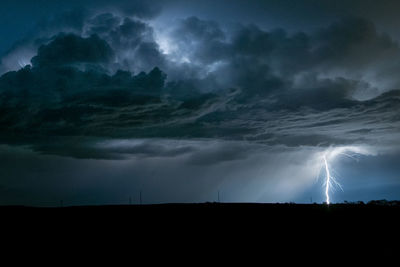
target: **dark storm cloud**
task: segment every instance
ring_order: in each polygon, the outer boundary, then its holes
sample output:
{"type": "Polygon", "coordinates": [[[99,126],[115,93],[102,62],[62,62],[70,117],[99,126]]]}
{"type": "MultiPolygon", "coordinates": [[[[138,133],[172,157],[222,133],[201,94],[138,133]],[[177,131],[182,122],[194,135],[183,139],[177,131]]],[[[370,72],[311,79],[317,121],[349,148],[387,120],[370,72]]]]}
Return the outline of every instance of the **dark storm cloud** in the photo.
{"type": "Polygon", "coordinates": [[[202,154],[198,146],[179,149],[166,148],[161,145],[98,149],[97,144],[80,141],[79,137],[106,139],[150,138],[244,140],[270,145],[303,146],[323,146],[358,143],[389,143],[396,139],[399,120],[394,111],[399,107],[397,91],[385,93],[394,89],[399,82],[396,72],[400,50],[397,42],[377,30],[374,23],[366,19],[350,17],[312,31],[296,32],[282,28],[267,30],[256,24],[238,24],[233,27],[224,27],[216,21],[190,16],[168,26],[166,31],[161,33],[140,15],[128,16],[124,13],[111,10],[99,11],[69,11],[56,23],[45,22],[42,27],[44,33],[30,48],[37,46],[38,50],[29,59],[33,66],[6,73],[0,79],[0,124],[3,143],[30,145],[33,149],[44,153],[93,158],[123,158],[130,154],[154,156],[186,154],[195,150],[200,152],[191,158],[192,162],[199,165],[245,158],[248,151],[241,153],[234,147],[221,147],[213,154],[202,154]],[[56,137],[55,143],[39,137],[56,137]],[[77,137],[76,146],[69,143],[72,137],[77,137]],[[54,35],[56,30],[68,32],[54,35]]]}
{"type": "Polygon", "coordinates": [[[137,192],[143,191],[145,203],[193,201],[212,201],[220,189],[223,201],[307,201],[311,195],[318,201],[324,201],[320,183],[315,180],[319,175],[322,154],[338,151],[354,152],[359,161],[339,156],[328,163],[338,171],[346,193],[334,192],[333,201],[353,200],[369,200],[377,197],[398,197],[398,167],[400,116],[400,80],[398,75],[400,54],[397,12],[400,7],[399,1],[346,0],[247,0],[207,0],[199,1],[167,0],[141,1],[132,0],[6,1],[0,3],[0,59],[0,204],[57,205],[62,198],[66,205],[125,203],[137,192]]]}
{"type": "Polygon", "coordinates": [[[105,14],[100,14],[88,20],[85,27],[85,35],[97,34],[103,39],[107,41],[116,52],[115,68],[122,68],[133,72],[148,71],[156,66],[161,67],[165,66],[164,59],[160,52],[158,45],[154,39],[153,29],[145,22],[127,17],[122,17],[109,13],[103,13],[105,14]]]}
{"type": "Polygon", "coordinates": [[[88,38],[84,38],[71,34],[65,35],[61,34],[54,39],[50,44],[41,46],[38,51],[37,56],[33,57],[31,61],[34,67],[47,67],[65,65],[77,63],[106,63],[112,59],[113,52],[108,43],[101,39],[97,35],[93,35],[88,38]]]}
{"type": "MultiPolygon", "coordinates": [[[[3,52],[0,53],[0,75],[10,70],[16,70],[25,65],[29,64],[30,58],[36,54],[36,50],[42,45],[47,44],[53,37],[61,32],[77,34],[83,37],[88,37],[94,33],[99,35],[106,34],[114,34],[113,38],[117,38],[121,31],[127,37],[135,32],[129,29],[133,23],[138,23],[138,19],[148,20],[159,14],[162,6],[158,3],[149,4],[142,1],[119,1],[111,4],[107,1],[70,1],[63,3],[42,0],[38,5],[44,5],[43,9],[39,13],[46,12],[40,17],[36,18],[37,14],[34,13],[33,21],[25,23],[33,26],[24,29],[28,32],[10,47],[5,47],[3,52]],[[119,33],[114,27],[122,29],[119,33]],[[123,22],[121,26],[117,22],[123,22]],[[107,18],[108,14],[112,18],[107,18]]],[[[150,40],[143,40],[143,45],[142,50],[152,54],[153,58],[152,62],[145,61],[142,55],[142,62],[140,66],[135,69],[132,63],[125,63],[125,67],[135,71],[142,70],[148,71],[160,62],[160,57],[157,57],[155,49],[148,47],[155,47],[154,43],[150,40]]],[[[137,57],[143,54],[127,55],[136,48],[131,46],[129,51],[121,51],[121,47],[116,47],[121,54],[119,58],[128,58],[127,61],[132,61],[133,56],[137,57]]],[[[9,9],[17,8],[13,3],[9,3],[9,9]]],[[[20,18],[20,20],[25,20],[33,15],[30,13],[24,18],[20,18]]],[[[22,6],[28,6],[32,3],[21,3],[22,6]]],[[[36,10],[36,6],[29,11],[36,10]]],[[[111,41],[103,36],[106,41],[111,41]]],[[[124,45],[130,45],[126,41],[124,45]]],[[[19,9],[17,13],[21,13],[19,9]]],[[[140,42],[136,45],[140,46],[140,42]]],[[[117,67],[121,67],[122,63],[117,67]]]]}
{"type": "MultiPolygon", "coordinates": [[[[341,20],[311,33],[289,33],[283,29],[265,31],[255,25],[249,25],[239,26],[236,30],[224,32],[215,22],[201,20],[193,17],[182,21],[172,35],[172,43],[178,46],[175,54],[183,54],[202,75],[206,71],[210,78],[215,80],[225,86],[237,86],[246,88],[246,92],[268,94],[280,89],[294,87],[309,88],[313,86],[317,88],[324,87],[330,79],[331,82],[348,80],[347,85],[353,84],[352,88],[348,88],[348,94],[353,93],[359,98],[369,98],[398,87],[399,81],[395,75],[391,75],[398,67],[397,62],[389,59],[400,57],[400,50],[398,44],[387,35],[378,33],[373,23],[367,20],[358,18],[349,18],[341,20]],[[313,80],[313,84],[308,83],[313,80]]],[[[198,71],[193,73],[199,77],[198,71]]],[[[339,88],[338,93],[343,94],[339,88]]]]}
{"type": "Polygon", "coordinates": [[[41,142],[30,147],[34,150],[41,153],[76,158],[105,159],[114,160],[134,158],[140,158],[157,157],[161,158],[166,157],[175,157],[188,154],[198,149],[198,145],[194,142],[183,142],[172,140],[165,142],[156,139],[150,140],[144,140],[138,139],[132,140],[128,139],[110,140],[105,140],[102,138],[76,137],[62,137],[60,138],[49,138],[45,143],[41,142]]]}
{"type": "Polygon", "coordinates": [[[388,30],[392,33],[396,33],[396,28],[399,24],[396,12],[400,7],[399,2],[394,0],[383,0],[378,3],[373,0],[355,0],[351,1],[341,0],[327,0],[323,1],[311,0],[292,1],[290,0],[248,0],[245,4],[240,0],[187,1],[185,0],[171,0],[169,1],[163,1],[165,17],[183,15],[188,16],[195,15],[204,18],[226,22],[234,22],[255,23],[266,29],[281,27],[287,28],[292,31],[316,29],[322,25],[326,25],[337,19],[344,17],[364,17],[374,22],[381,28],[388,30]]]}
{"type": "Polygon", "coordinates": [[[189,17],[181,22],[173,31],[171,35],[174,40],[175,45],[177,45],[182,48],[181,52],[188,54],[189,52],[191,57],[203,63],[211,63],[226,56],[226,47],[224,42],[226,39],[226,35],[216,22],[202,20],[196,17],[189,17]]]}

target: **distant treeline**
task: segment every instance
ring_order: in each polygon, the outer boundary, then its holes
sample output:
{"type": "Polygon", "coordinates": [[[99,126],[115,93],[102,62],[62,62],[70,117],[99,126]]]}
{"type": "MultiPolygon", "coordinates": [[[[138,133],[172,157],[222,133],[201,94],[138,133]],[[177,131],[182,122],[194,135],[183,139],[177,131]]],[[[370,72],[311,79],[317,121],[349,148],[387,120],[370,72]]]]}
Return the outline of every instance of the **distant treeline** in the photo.
{"type": "MultiPolygon", "coordinates": [[[[393,201],[389,201],[385,199],[381,199],[383,200],[373,200],[368,202],[367,205],[372,205],[389,206],[400,206],[400,201],[397,200],[393,201]]],[[[344,204],[354,204],[363,205],[366,204],[362,201],[360,201],[354,202],[344,201],[344,204]]]]}

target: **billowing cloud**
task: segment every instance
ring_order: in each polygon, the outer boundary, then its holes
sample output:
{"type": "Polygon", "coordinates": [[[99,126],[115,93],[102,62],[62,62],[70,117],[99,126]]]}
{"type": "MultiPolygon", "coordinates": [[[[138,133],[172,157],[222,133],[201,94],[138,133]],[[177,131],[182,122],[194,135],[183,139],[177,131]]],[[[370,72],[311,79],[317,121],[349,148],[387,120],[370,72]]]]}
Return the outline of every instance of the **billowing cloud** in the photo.
{"type": "MultiPolygon", "coordinates": [[[[214,22],[193,17],[183,20],[168,34],[168,42],[174,42],[176,50],[163,51],[152,28],[144,22],[135,19],[125,18],[109,13],[93,16],[85,25],[84,37],[73,34],[59,34],[38,49],[37,55],[32,58],[32,65],[15,72],[6,73],[0,79],[1,95],[1,118],[3,141],[19,139],[21,144],[31,144],[39,150],[51,153],[51,145],[44,149],[41,141],[34,141],[36,136],[83,136],[101,138],[163,138],[184,139],[213,138],[228,140],[245,140],[269,145],[304,146],[324,146],[357,143],[375,143],[378,138],[384,146],[395,139],[398,121],[392,112],[399,104],[396,90],[373,99],[361,101],[353,98],[354,94],[372,86],[369,80],[356,76],[359,68],[369,69],[374,59],[352,52],[369,48],[383,56],[382,63],[388,54],[395,56],[398,51],[397,43],[386,36],[378,34],[370,22],[359,19],[344,20],[310,34],[303,33],[289,34],[282,30],[265,31],[254,25],[244,26],[239,25],[235,30],[227,31],[214,22]],[[183,75],[181,79],[173,80],[166,75],[170,72],[175,79],[182,68],[191,69],[192,76],[183,75]],[[151,68],[148,72],[131,73],[131,68],[151,68]],[[176,60],[179,52],[188,62],[176,60]],[[166,73],[157,66],[164,66],[166,73]],[[349,69],[357,69],[348,75],[349,69]]],[[[229,158],[230,153],[221,153],[229,158]]]]}
{"type": "Polygon", "coordinates": [[[93,34],[97,34],[103,39],[107,41],[116,52],[115,66],[109,65],[111,70],[122,69],[133,72],[148,71],[157,66],[159,67],[163,67],[165,62],[158,45],[154,39],[153,29],[146,23],[137,19],[133,19],[128,17],[124,18],[110,13],[103,13],[90,18],[86,24],[84,33],[83,34],[88,36],[93,34]]]}
{"type": "MultiPolygon", "coordinates": [[[[179,0],[157,1],[71,1],[62,5],[49,3],[45,9],[46,19],[33,18],[34,26],[0,57],[0,157],[1,161],[0,202],[15,201],[39,201],[42,192],[48,200],[63,194],[81,203],[91,203],[84,196],[92,194],[104,200],[131,193],[129,188],[146,188],[152,202],[167,200],[180,200],[175,193],[176,185],[182,186],[182,198],[191,201],[211,200],[212,190],[223,188],[225,199],[238,200],[235,196],[244,193],[246,201],[287,201],[304,193],[304,188],[313,184],[318,176],[322,153],[341,147],[356,147],[360,158],[376,164],[389,160],[384,167],[396,165],[396,157],[399,153],[400,101],[398,69],[400,50],[395,21],[387,28],[388,20],[360,1],[329,1],[317,6],[314,1],[265,1],[251,0],[245,5],[240,1],[215,0],[212,11],[207,0],[185,4],[179,0]],[[44,186],[28,181],[29,172],[40,175],[44,186]],[[17,169],[11,163],[16,154],[24,167],[17,169]],[[29,186],[29,190],[18,185],[18,179],[29,186]],[[77,196],[72,193],[74,185],[79,185],[77,196]]],[[[347,177],[373,179],[364,164],[358,173],[349,171],[347,177]]],[[[388,5],[382,8],[391,14],[399,4],[387,0],[388,5]]],[[[336,157],[335,166],[356,164],[336,157]]],[[[389,183],[396,184],[395,174],[385,170],[389,183]]],[[[376,184],[371,182],[369,190],[376,184]]]]}
{"type": "MultiPolygon", "coordinates": [[[[25,141],[20,143],[30,144],[35,136],[83,136],[101,138],[165,138],[243,140],[271,145],[301,146],[328,146],[333,144],[370,143],[379,138],[383,138],[382,144],[390,142],[396,134],[394,129],[399,121],[385,107],[398,105],[396,88],[397,76],[385,77],[397,69],[396,62],[388,59],[400,57],[400,50],[396,41],[378,31],[373,22],[359,18],[347,18],[309,32],[290,32],[284,29],[266,30],[254,24],[238,24],[232,27],[226,27],[214,21],[193,16],[178,20],[162,32],[139,15],[130,16],[114,10],[99,12],[74,10],[68,12],[56,23],[43,23],[42,30],[50,35],[37,41],[38,49],[30,60],[32,66],[4,74],[0,79],[2,114],[0,118],[4,139],[9,135],[25,141]],[[57,30],[68,32],[54,35],[57,30]]],[[[32,145],[41,147],[40,141],[32,145]]]]}
{"type": "Polygon", "coordinates": [[[43,45],[39,48],[37,56],[33,57],[31,61],[34,67],[46,67],[84,63],[90,63],[95,64],[106,63],[112,59],[113,52],[110,46],[96,35],[92,35],[88,38],[83,38],[70,34],[68,35],[59,35],[47,45],[43,45]]]}
{"type": "Polygon", "coordinates": [[[265,31],[255,25],[247,25],[239,26],[234,30],[223,30],[217,23],[210,21],[203,21],[197,18],[192,17],[182,21],[169,36],[172,49],[170,55],[173,60],[179,56],[185,64],[201,70],[194,74],[209,74],[209,79],[215,79],[223,86],[239,86],[254,94],[270,94],[277,90],[281,91],[290,88],[318,89],[323,90],[326,86],[330,90],[330,84],[338,83],[338,94],[343,94],[342,89],[346,89],[345,95],[349,98],[363,100],[377,96],[381,93],[398,88],[398,80],[395,75],[391,75],[397,68],[397,63],[390,58],[399,58],[400,54],[398,43],[385,34],[379,33],[372,22],[358,18],[350,18],[344,19],[310,33],[301,32],[295,33],[289,33],[283,29],[265,31]]]}

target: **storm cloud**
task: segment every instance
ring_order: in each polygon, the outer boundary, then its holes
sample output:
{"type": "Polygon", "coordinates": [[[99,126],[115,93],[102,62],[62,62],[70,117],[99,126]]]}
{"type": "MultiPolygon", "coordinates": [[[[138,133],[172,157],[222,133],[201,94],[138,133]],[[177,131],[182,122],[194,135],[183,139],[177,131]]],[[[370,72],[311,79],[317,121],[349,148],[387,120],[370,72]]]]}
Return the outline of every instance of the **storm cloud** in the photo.
{"type": "MultiPolygon", "coordinates": [[[[214,138],[226,140],[249,140],[269,145],[310,146],[371,142],[378,137],[392,139],[398,123],[397,115],[391,113],[399,105],[397,91],[379,94],[396,88],[375,87],[367,74],[369,68],[395,69],[387,59],[397,57],[400,50],[397,43],[387,35],[378,33],[372,22],[357,18],[344,19],[310,33],[301,32],[290,34],[282,29],[266,31],[254,25],[239,25],[228,31],[215,22],[192,17],[178,21],[165,36],[157,37],[152,27],[146,22],[104,12],[85,21],[85,30],[81,35],[60,33],[39,47],[29,66],[17,71],[5,73],[0,79],[2,116],[1,120],[3,140],[7,140],[9,134],[14,139],[35,140],[34,136],[87,136],[107,138],[214,138]],[[353,96],[373,92],[374,97],[360,100],[353,96]],[[184,67],[187,72],[177,79],[177,74],[184,67]],[[168,51],[163,51],[162,45],[171,45],[168,51]],[[141,68],[148,71],[133,72],[141,68]]],[[[397,84],[396,76],[390,84],[397,84]]]]}
{"type": "MultiPolygon", "coordinates": [[[[290,151],[300,158],[295,150],[317,153],[329,147],[355,145],[372,147],[376,154],[395,153],[399,150],[400,104],[400,81],[398,73],[400,55],[399,38],[393,31],[395,25],[371,7],[358,1],[319,4],[306,0],[300,6],[290,1],[251,1],[245,7],[237,1],[215,1],[215,7],[221,15],[217,16],[202,3],[183,5],[181,1],[156,1],[152,4],[142,1],[93,2],[88,0],[77,5],[74,1],[55,11],[52,4],[48,4],[49,16],[37,18],[32,29],[4,50],[0,64],[0,142],[8,152],[9,146],[50,157],[72,158],[76,160],[127,161],[138,160],[159,162],[170,161],[194,168],[223,166],[252,160],[263,154],[272,163],[272,154],[285,155],[290,151]],[[249,19],[247,9],[254,10],[254,16],[249,19]],[[231,8],[226,14],[222,12],[228,4],[231,8]]],[[[393,9],[398,4],[388,1],[393,9]]]]}

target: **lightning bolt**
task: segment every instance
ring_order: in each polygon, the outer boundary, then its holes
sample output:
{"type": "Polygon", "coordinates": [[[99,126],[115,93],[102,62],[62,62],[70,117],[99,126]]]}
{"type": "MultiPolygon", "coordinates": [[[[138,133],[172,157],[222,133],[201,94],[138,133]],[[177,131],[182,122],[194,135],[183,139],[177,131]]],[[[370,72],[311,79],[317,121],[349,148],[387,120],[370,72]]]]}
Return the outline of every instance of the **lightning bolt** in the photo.
{"type": "Polygon", "coordinates": [[[331,176],[327,159],[325,154],[323,157],[325,168],[326,175],[325,190],[326,202],[329,206],[330,202],[330,199],[329,192],[331,184],[331,176]]]}
{"type": "Polygon", "coordinates": [[[329,159],[333,159],[337,156],[339,155],[343,155],[348,156],[348,155],[341,152],[341,151],[334,150],[327,153],[325,153],[322,158],[323,160],[323,164],[325,168],[325,184],[324,182],[326,202],[329,206],[330,202],[330,196],[329,194],[331,190],[331,188],[337,187],[341,189],[343,192],[343,189],[340,183],[334,178],[332,174],[335,170],[331,170],[329,163],[329,159]]]}

